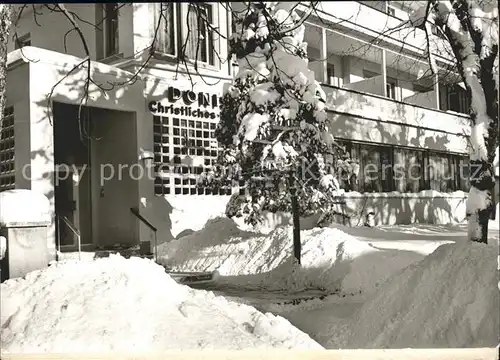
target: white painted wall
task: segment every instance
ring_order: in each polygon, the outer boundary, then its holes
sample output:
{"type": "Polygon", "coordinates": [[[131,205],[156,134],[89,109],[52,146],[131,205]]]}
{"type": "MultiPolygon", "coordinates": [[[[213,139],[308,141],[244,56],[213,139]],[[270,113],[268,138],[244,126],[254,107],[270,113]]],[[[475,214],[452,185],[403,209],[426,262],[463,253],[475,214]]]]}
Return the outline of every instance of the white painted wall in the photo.
{"type": "Polygon", "coordinates": [[[433,89],[432,91],[421,93],[415,93],[412,95],[408,97],[404,98],[404,102],[411,104],[413,104],[430,108],[437,109],[439,104],[438,105],[436,93],[433,89]]]}
{"type": "Polygon", "coordinates": [[[365,92],[369,94],[373,94],[381,96],[385,96],[384,81],[383,77],[380,75],[374,77],[354,82],[348,84],[344,84],[344,88],[349,89],[365,92]]]}

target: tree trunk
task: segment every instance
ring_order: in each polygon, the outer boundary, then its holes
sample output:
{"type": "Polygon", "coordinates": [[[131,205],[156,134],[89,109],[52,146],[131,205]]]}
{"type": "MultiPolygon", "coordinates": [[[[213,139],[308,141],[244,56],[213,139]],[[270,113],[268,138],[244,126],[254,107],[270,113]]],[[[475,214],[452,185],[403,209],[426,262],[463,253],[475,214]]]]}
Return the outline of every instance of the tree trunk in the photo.
{"type": "MultiPolygon", "coordinates": [[[[486,114],[481,114],[482,116],[486,115],[489,120],[487,131],[484,137],[484,145],[486,149],[486,159],[470,159],[471,171],[471,190],[469,196],[473,196],[472,203],[480,206],[477,207],[469,219],[469,240],[484,243],[488,243],[488,225],[490,217],[495,205],[492,197],[495,184],[493,164],[498,144],[498,91],[496,88],[495,80],[496,75],[494,70],[495,64],[495,59],[498,58],[498,46],[494,44],[488,56],[482,55],[479,50],[479,69],[478,76],[486,107],[486,114]]],[[[482,40],[484,35],[479,34],[472,37],[476,49],[482,49],[482,40]]],[[[475,127],[478,120],[478,110],[471,106],[471,118],[475,127]]],[[[466,84],[470,90],[473,88],[466,84]]],[[[489,28],[484,31],[490,31],[489,28]]],[[[471,92],[470,95],[475,96],[471,92]]]]}
{"type": "Polygon", "coordinates": [[[296,184],[291,176],[290,181],[292,185],[291,190],[291,203],[293,222],[293,242],[294,256],[296,260],[299,265],[301,264],[301,250],[300,227],[300,217],[298,204],[296,184]]]}
{"type": "Polygon", "coordinates": [[[446,25],[445,31],[456,59],[458,71],[463,79],[470,101],[470,113],[472,125],[470,140],[470,190],[467,201],[468,227],[468,240],[478,242],[487,243],[488,233],[488,222],[494,206],[492,195],[495,185],[493,169],[493,163],[498,143],[498,97],[496,63],[498,59],[498,39],[489,33],[499,29],[493,30],[484,22],[482,27],[473,25],[473,14],[469,12],[473,7],[481,8],[480,2],[474,0],[457,2],[453,5],[446,2],[438,3],[436,10],[438,16],[437,21],[440,26],[446,25]],[[488,51],[484,51],[484,46],[488,46],[488,51]]]}
{"type": "Polygon", "coordinates": [[[2,127],[4,110],[6,103],[6,89],[7,67],[7,45],[10,31],[11,27],[11,21],[12,5],[6,4],[0,4],[0,118],[2,121],[0,121],[0,130],[2,127]]]}

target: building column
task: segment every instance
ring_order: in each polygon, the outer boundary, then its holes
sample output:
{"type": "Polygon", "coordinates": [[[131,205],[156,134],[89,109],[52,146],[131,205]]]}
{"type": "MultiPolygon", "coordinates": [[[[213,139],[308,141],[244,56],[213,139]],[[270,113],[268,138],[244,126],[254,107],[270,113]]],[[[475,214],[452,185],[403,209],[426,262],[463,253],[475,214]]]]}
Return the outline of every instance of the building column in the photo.
{"type": "Polygon", "coordinates": [[[382,53],[382,58],[381,71],[383,82],[383,92],[384,96],[388,97],[387,90],[387,76],[386,57],[386,52],[383,48],[381,51],[382,53]]]}
{"type": "Polygon", "coordinates": [[[322,27],[321,30],[321,38],[320,57],[322,61],[321,64],[321,72],[322,70],[321,78],[323,83],[328,83],[327,72],[328,62],[326,34],[326,28],[322,27]]]}
{"type": "Polygon", "coordinates": [[[440,100],[439,81],[439,76],[437,73],[433,75],[433,84],[435,95],[436,105],[436,109],[439,110],[440,110],[440,100]]]}

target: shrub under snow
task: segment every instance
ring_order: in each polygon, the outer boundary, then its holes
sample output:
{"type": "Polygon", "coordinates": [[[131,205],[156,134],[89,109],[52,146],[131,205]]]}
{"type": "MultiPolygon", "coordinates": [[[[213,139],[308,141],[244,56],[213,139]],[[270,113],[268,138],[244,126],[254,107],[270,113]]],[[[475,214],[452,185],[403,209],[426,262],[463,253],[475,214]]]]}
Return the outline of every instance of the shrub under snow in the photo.
{"type": "Polygon", "coordinates": [[[175,241],[163,244],[159,247],[160,262],[175,271],[191,271],[208,272],[217,271],[217,282],[245,287],[261,287],[270,290],[280,290],[323,289],[327,291],[360,292],[371,290],[393,273],[416,261],[421,260],[423,256],[414,252],[376,249],[366,242],[361,241],[339,229],[331,228],[318,228],[301,231],[302,251],[302,261],[300,269],[294,263],[292,249],[292,228],[288,226],[279,228],[266,235],[240,231],[231,219],[219,218],[208,221],[204,229],[175,241]]]}

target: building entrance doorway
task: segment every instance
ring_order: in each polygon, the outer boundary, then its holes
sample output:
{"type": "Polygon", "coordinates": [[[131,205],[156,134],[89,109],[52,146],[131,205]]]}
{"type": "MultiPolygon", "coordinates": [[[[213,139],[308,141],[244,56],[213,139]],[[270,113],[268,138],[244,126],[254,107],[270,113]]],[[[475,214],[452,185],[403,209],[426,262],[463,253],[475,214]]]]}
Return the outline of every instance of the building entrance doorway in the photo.
{"type": "Polygon", "coordinates": [[[56,244],[64,251],[77,250],[79,243],[83,248],[93,246],[92,233],[92,209],[91,204],[92,188],[90,172],[91,168],[91,142],[88,137],[92,130],[92,122],[89,109],[84,107],[78,122],[78,108],[68,104],[55,103],[53,108],[54,118],[54,161],[55,165],[54,180],[56,224],[56,244]]]}
{"type": "Polygon", "coordinates": [[[56,243],[62,251],[76,251],[80,243],[82,250],[93,250],[97,248],[124,247],[132,247],[139,244],[139,221],[131,212],[131,208],[139,207],[139,184],[133,169],[137,168],[138,156],[134,113],[83,106],[79,117],[78,106],[54,102],[53,108],[54,148],[54,196],[56,219],[56,243]]]}

